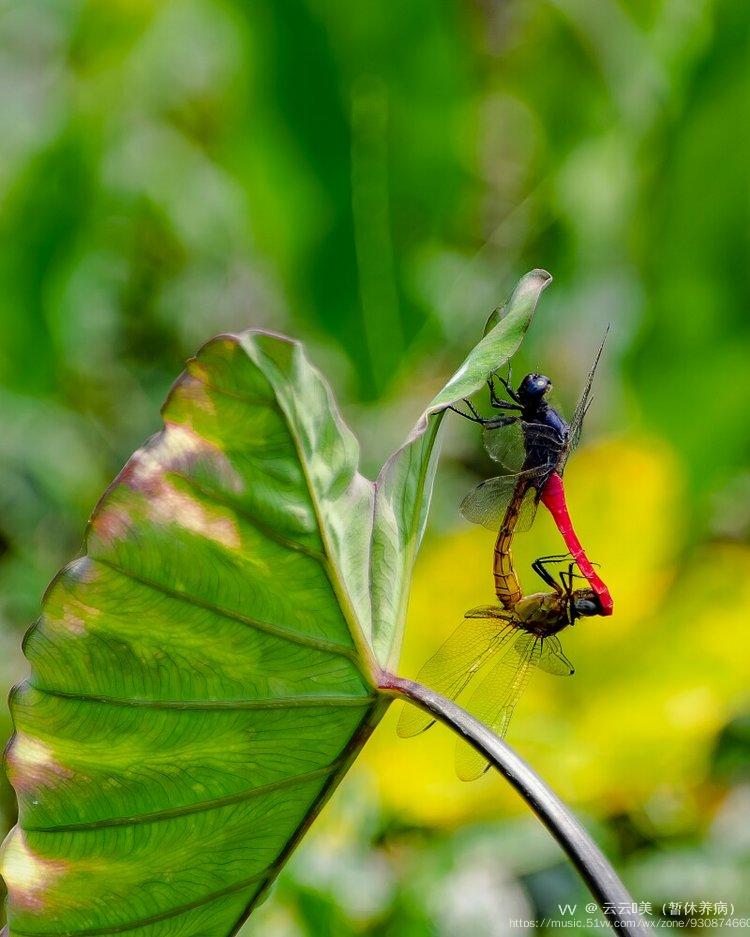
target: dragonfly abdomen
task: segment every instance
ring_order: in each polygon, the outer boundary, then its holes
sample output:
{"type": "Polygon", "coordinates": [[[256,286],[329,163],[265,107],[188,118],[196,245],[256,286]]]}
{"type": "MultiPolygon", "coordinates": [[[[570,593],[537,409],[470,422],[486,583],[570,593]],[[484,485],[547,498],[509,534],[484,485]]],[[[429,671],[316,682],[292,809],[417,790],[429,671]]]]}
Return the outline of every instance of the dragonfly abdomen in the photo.
{"type": "Polygon", "coordinates": [[[495,547],[493,574],[494,578],[496,595],[503,608],[512,609],[522,597],[519,581],[515,572],[510,552],[510,543],[513,536],[505,534],[501,531],[498,536],[495,547]]]}
{"type": "Polygon", "coordinates": [[[516,488],[507,509],[495,543],[493,571],[496,595],[501,605],[507,609],[513,609],[522,597],[522,590],[514,566],[511,553],[512,539],[519,516],[525,490],[524,486],[519,484],[516,488]]]}

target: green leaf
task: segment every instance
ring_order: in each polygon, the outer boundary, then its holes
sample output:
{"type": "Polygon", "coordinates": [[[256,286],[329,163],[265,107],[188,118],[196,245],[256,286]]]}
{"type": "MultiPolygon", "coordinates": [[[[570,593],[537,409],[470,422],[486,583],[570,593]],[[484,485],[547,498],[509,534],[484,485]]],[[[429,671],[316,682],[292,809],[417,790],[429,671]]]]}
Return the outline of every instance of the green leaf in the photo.
{"type": "Polygon", "coordinates": [[[32,676],[12,694],[15,730],[6,766],[19,800],[19,822],[6,841],[3,860],[11,935],[185,937],[232,935],[263,895],[384,712],[390,699],[378,691],[381,664],[397,656],[413,560],[424,524],[435,467],[435,437],[445,405],[480,388],[489,372],[517,349],[548,276],[535,271],[522,280],[503,319],[480,343],[424,413],[407,443],[389,460],[375,486],[358,473],[358,445],[339,415],[330,389],[295,341],[258,331],[220,336],[204,347],[175,385],[163,410],[164,429],[134,455],[98,504],[87,530],[84,554],[60,572],[47,591],[42,614],[24,642],[32,676]]]}

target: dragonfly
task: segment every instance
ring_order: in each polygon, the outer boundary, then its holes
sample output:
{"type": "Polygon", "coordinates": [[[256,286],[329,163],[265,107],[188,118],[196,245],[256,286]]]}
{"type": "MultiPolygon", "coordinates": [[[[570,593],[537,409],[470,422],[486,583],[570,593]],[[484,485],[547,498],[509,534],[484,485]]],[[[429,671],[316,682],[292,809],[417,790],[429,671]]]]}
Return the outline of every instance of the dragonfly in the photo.
{"type": "Polygon", "coordinates": [[[503,608],[512,608],[522,598],[522,591],[510,559],[510,543],[515,531],[530,529],[540,500],[550,512],[573,559],[596,595],[603,615],[612,615],[613,601],[609,590],[588,558],[576,534],[568,510],[562,478],[569,456],[579,442],[584,418],[591,402],[590,396],[594,378],[606,339],[606,333],[597,352],[570,424],[546,401],[553,384],[548,376],[535,372],[526,375],[514,391],[510,373],[507,379],[496,375],[488,381],[491,407],[501,412],[497,416],[486,418],[481,416],[469,399],[464,401],[470,412],[451,407],[458,414],[483,426],[485,447],[489,455],[505,469],[504,474],[481,482],[464,499],[460,510],[467,519],[497,532],[494,570],[496,594],[503,608]],[[497,395],[495,376],[502,384],[511,400],[505,400],[497,395]]]}
{"type": "MultiPolygon", "coordinates": [[[[576,563],[567,555],[539,558],[531,566],[552,591],[546,593],[536,593],[522,598],[511,608],[496,605],[482,606],[469,610],[460,625],[420,670],[417,681],[454,700],[481,674],[481,678],[467,702],[467,709],[501,737],[505,735],[518,700],[535,669],[556,675],[571,675],[575,670],[563,650],[558,633],[581,618],[603,614],[596,592],[589,588],[575,588],[576,563]],[[559,571],[559,582],[548,568],[551,564],[569,561],[568,568],[559,571]]],[[[480,777],[489,767],[489,763],[468,746],[459,743],[456,755],[456,770],[461,779],[469,781],[480,777]]],[[[415,736],[429,729],[435,722],[429,715],[406,704],[399,719],[397,733],[404,738],[415,736]]]]}

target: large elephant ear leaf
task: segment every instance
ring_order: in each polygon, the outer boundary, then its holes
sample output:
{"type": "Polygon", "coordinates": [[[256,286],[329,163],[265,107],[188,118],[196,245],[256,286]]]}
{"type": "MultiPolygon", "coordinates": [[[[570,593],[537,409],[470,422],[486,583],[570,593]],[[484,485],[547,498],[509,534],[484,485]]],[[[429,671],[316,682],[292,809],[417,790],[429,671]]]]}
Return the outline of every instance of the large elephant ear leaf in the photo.
{"type": "Polygon", "coordinates": [[[489,317],[483,339],[474,347],[458,370],[427,407],[404,444],[385,464],[376,482],[376,501],[373,539],[372,600],[372,642],[380,665],[386,670],[395,668],[399,658],[413,566],[427,519],[438,453],[436,443],[438,431],[447,407],[480,390],[492,372],[505,364],[518,349],[532,319],[539,297],[552,278],[545,270],[534,269],[522,278],[505,306],[489,317]]]}
{"type": "Polygon", "coordinates": [[[204,347],[176,384],[163,410],[164,429],[133,456],[98,505],[88,528],[85,554],[60,572],[46,594],[41,617],[24,642],[32,676],[13,693],[12,708],[16,730],[6,761],[18,797],[19,822],[6,841],[3,864],[11,935],[69,935],[130,934],[146,937],[230,935],[249,913],[375,724],[385,705],[374,692],[368,580],[373,504],[373,486],[357,472],[358,445],[339,417],[329,389],[295,342],[258,332],[219,337],[204,347]]]}
{"type": "Polygon", "coordinates": [[[164,429],[134,455],[98,504],[87,530],[84,554],[59,573],[46,593],[41,617],[24,642],[32,676],[13,692],[11,705],[16,731],[7,753],[7,770],[18,797],[20,819],[3,846],[10,937],[94,937],[115,934],[152,937],[230,937],[257,904],[388,706],[390,696],[377,692],[383,666],[397,657],[413,562],[426,517],[436,460],[435,437],[446,405],[473,392],[518,348],[548,275],[536,270],[521,281],[506,310],[424,413],[408,441],[386,464],[375,486],[358,473],[358,446],[337,411],[329,388],[295,341],[260,332],[221,336],[206,345],[175,384],[163,411],[164,429]]]}

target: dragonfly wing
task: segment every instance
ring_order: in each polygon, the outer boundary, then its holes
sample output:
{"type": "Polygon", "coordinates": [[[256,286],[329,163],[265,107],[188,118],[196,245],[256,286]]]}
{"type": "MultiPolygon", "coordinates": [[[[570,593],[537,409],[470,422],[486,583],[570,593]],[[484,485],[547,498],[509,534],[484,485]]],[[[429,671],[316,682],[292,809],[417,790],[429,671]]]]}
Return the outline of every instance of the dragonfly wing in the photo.
{"type": "MultiPolygon", "coordinates": [[[[518,700],[528,682],[534,665],[538,662],[541,651],[541,638],[522,631],[516,641],[492,668],[476,689],[467,704],[467,709],[500,736],[504,736],[518,700]]],[[[456,771],[462,780],[473,780],[481,776],[489,766],[485,758],[465,743],[458,742],[456,754],[456,771]]]]}
{"type": "MultiPolygon", "coordinates": [[[[510,635],[512,628],[508,621],[493,614],[475,615],[465,618],[447,640],[424,665],[417,676],[417,681],[451,699],[455,698],[463,691],[474,676],[510,635]]],[[[435,722],[432,717],[407,702],[401,713],[397,727],[398,736],[405,738],[415,736],[429,728],[435,722]]],[[[475,609],[476,614],[482,609],[475,609]]]]}
{"type": "Polygon", "coordinates": [[[525,489],[518,522],[516,526],[518,530],[527,530],[531,526],[536,508],[536,489],[529,486],[537,476],[533,473],[522,473],[517,475],[498,476],[481,482],[473,488],[461,503],[460,510],[466,519],[494,531],[498,530],[504,521],[508,507],[519,485],[525,489]]]}
{"type": "Polygon", "coordinates": [[[562,445],[564,441],[559,432],[552,427],[542,423],[532,422],[523,422],[522,427],[525,445],[527,449],[531,446],[548,446],[554,448],[558,448],[562,445]]]}
{"type": "Polygon", "coordinates": [[[494,429],[486,429],[482,432],[485,449],[492,459],[502,465],[507,474],[516,474],[521,471],[525,458],[524,434],[519,421],[505,427],[494,429]]]}
{"type": "MultiPolygon", "coordinates": [[[[511,613],[497,605],[483,605],[468,610],[465,614],[465,619],[474,618],[490,618],[499,619],[503,622],[511,622],[516,620],[511,613]]],[[[500,623],[498,630],[503,626],[500,623]]]]}
{"type": "Polygon", "coordinates": [[[570,454],[576,447],[580,439],[584,419],[591,402],[590,396],[594,378],[609,332],[608,326],[596,354],[581,395],[579,399],[573,416],[569,425],[569,436],[565,452],[558,470],[561,474],[570,454]]]}
{"type": "Polygon", "coordinates": [[[573,665],[563,652],[562,646],[560,640],[554,635],[548,635],[541,639],[541,649],[539,659],[537,663],[538,668],[550,674],[564,676],[571,675],[575,672],[573,665]]]}
{"type": "Polygon", "coordinates": [[[533,524],[536,514],[538,503],[538,493],[536,487],[529,487],[524,494],[519,511],[519,515],[514,528],[515,532],[519,532],[523,533],[529,531],[533,524]]]}
{"type": "Polygon", "coordinates": [[[460,511],[467,520],[496,531],[502,523],[509,503],[512,498],[517,485],[523,483],[518,476],[509,475],[496,477],[485,480],[476,485],[463,500],[460,506],[460,511]]]}

